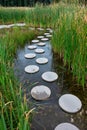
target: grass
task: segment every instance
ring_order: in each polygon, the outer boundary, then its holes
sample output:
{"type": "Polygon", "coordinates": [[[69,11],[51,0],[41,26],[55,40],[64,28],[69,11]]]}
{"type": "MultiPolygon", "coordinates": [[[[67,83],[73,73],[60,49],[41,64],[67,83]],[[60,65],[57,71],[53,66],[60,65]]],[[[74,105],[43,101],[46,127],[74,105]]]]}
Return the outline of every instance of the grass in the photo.
{"type": "Polygon", "coordinates": [[[25,30],[17,27],[16,27],[8,31],[7,29],[3,30],[3,35],[0,37],[2,37],[0,40],[0,75],[1,73],[0,80],[0,116],[1,114],[0,121],[0,129],[3,130],[11,130],[15,129],[22,130],[30,130],[30,124],[31,118],[30,114],[33,110],[34,109],[30,110],[27,104],[26,96],[25,94],[23,98],[22,87],[22,86],[18,81],[14,75],[13,66],[14,57],[16,56],[16,52],[18,48],[24,46],[26,42],[27,41],[32,39],[38,34],[37,32],[29,31],[29,29],[25,28],[25,30]]]}

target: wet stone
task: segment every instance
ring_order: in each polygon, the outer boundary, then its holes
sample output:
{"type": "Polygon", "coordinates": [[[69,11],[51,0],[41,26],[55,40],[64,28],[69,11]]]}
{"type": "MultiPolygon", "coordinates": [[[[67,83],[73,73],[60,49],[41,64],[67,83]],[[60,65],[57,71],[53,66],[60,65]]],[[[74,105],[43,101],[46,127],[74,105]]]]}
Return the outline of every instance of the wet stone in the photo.
{"type": "Polygon", "coordinates": [[[29,44],[28,49],[31,49],[32,50],[37,48],[38,47],[34,45],[30,45],[29,44]]]}
{"type": "Polygon", "coordinates": [[[35,49],[35,52],[38,53],[44,53],[46,51],[42,49],[35,49]]]}
{"type": "Polygon", "coordinates": [[[44,58],[40,58],[36,59],[36,62],[39,64],[44,64],[48,63],[48,59],[43,57],[44,58]]]}
{"type": "Polygon", "coordinates": [[[30,73],[35,73],[39,71],[39,67],[35,65],[30,65],[25,67],[25,72],[30,73]]]}
{"type": "Polygon", "coordinates": [[[79,130],[75,125],[68,123],[62,123],[57,126],[56,127],[54,130],[79,130]]]}
{"type": "Polygon", "coordinates": [[[34,43],[38,43],[40,41],[38,40],[33,40],[30,42],[34,43]]]}
{"type": "Polygon", "coordinates": [[[58,79],[58,75],[54,72],[48,71],[42,74],[42,79],[48,82],[52,82],[58,79]]]}
{"type": "Polygon", "coordinates": [[[70,94],[64,94],[64,95],[60,97],[58,103],[59,101],[59,106],[65,111],[69,113],[75,113],[79,111],[81,109],[82,105],[82,104],[79,98],[74,95],[70,94]]]}
{"type": "Polygon", "coordinates": [[[36,45],[41,46],[45,46],[47,44],[44,42],[40,42],[36,45]]]}
{"type": "Polygon", "coordinates": [[[51,90],[47,87],[43,85],[40,85],[35,87],[31,90],[31,94],[34,99],[39,100],[44,100],[48,98],[48,96],[49,98],[51,94],[51,90]]]}
{"type": "Polygon", "coordinates": [[[26,58],[31,59],[37,56],[36,55],[35,53],[29,53],[24,55],[25,57],[26,58]]]}

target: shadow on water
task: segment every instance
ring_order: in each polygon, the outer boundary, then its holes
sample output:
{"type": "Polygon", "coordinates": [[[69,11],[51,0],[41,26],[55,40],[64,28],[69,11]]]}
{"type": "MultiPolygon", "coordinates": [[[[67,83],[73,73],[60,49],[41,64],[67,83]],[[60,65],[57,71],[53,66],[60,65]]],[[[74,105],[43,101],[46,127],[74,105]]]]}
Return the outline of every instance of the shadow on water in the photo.
{"type": "Polygon", "coordinates": [[[53,54],[52,48],[49,40],[46,42],[46,46],[41,47],[37,46],[39,48],[43,48],[45,51],[45,53],[41,54],[37,54],[35,58],[31,59],[26,59],[24,56],[25,54],[30,52],[34,52],[34,50],[29,50],[28,48],[28,44],[24,47],[26,48],[17,51],[17,58],[15,61],[15,68],[14,66],[15,74],[19,80],[22,84],[23,91],[26,95],[28,103],[31,107],[31,108],[35,107],[35,114],[33,114],[33,117],[31,126],[31,130],[54,130],[55,127],[59,124],[64,122],[68,122],[73,124],[77,126],[80,130],[87,130],[87,93],[82,90],[81,87],[78,86],[73,79],[72,75],[68,72],[66,68],[63,67],[63,62],[60,60],[58,55],[57,54],[53,54]],[[65,94],[66,93],[70,93],[75,95],[79,97],[81,100],[83,104],[81,111],[75,114],[69,114],[65,112],[59,107],[58,100],[61,95],[65,94]],[[48,86],[51,90],[51,95],[47,100],[43,101],[37,101],[32,98],[30,93],[31,89],[36,85],[44,85],[48,86]],[[56,71],[59,77],[57,81],[50,83],[43,81],[41,77],[42,73],[48,71],[56,71]],[[24,71],[24,68],[29,65],[38,65],[40,69],[39,72],[38,72],[34,74],[29,74],[24,71]],[[44,57],[48,58],[48,63],[44,65],[40,65],[35,62],[36,59],[40,57],[44,57]]]}

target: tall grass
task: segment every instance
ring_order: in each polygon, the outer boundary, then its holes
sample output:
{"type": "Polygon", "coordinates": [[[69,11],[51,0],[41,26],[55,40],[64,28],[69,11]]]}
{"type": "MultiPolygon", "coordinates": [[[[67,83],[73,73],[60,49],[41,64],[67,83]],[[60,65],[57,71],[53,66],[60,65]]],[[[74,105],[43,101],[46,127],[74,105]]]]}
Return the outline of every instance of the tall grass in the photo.
{"type": "Polygon", "coordinates": [[[30,110],[27,104],[26,95],[23,98],[22,89],[22,85],[20,84],[19,83],[14,75],[13,67],[13,63],[14,57],[16,53],[18,47],[24,45],[26,40],[30,40],[34,38],[37,33],[32,32],[34,31],[25,30],[21,30],[18,28],[14,28],[14,29],[7,32],[6,32],[0,40],[0,76],[1,74],[0,79],[0,130],[12,130],[16,129],[21,130],[30,130],[30,122],[31,118],[30,113],[32,110],[30,110]],[[20,42],[20,46],[19,44],[20,42]]]}
{"type": "Polygon", "coordinates": [[[86,14],[86,10],[82,8],[79,8],[75,10],[76,11],[72,13],[72,12],[73,11],[62,14],[59,18],[56,26],[58,26],[58,27],[54,33],[52,40],[53,47],[55,51],[59,53],[62,58],[64,59],[64,63],[65,65],[68,64],[69,68],[70,69],[71,69],[73,73],[76,77],[77,78],[79,83],[83,86],[85,85],[87,72],[86,68],[87,64],[87,52],[86,54],[87,48],[87,24],[84,18],[85,18],[86,14]]]}

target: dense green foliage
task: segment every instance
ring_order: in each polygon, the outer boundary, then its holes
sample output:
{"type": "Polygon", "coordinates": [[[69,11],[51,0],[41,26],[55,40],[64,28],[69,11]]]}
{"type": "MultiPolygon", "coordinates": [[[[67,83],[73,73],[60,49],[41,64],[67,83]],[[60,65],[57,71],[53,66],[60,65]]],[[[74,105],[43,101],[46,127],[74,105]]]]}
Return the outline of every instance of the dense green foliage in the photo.
{"type": "Polygon", "coordinates": [[[27,106],[26,96],[23,97],[22,86],[17,80],[14,75],[13,66],[13,62],[15,54],[16,54],[17,48],[24,45],[26,40],[27,41],[33,39],[37,34],[32,31],[30,31],[26,28],[25,30],[20,29],[16,27],[16,28],[9,30],[10,31],[4,30],[0,31],[0,34],[3,34],[1,35],[0,36],[0,75],[1,73],[0,80],[0,130],[11,130],[15,129],[22,130],[30,130],[30,126],[29,123],[31,119],[30,113],[32,110],[30,112],[29,106],[27,106]],[[1,38],[2,36],[2,40],[1,38]]]}

